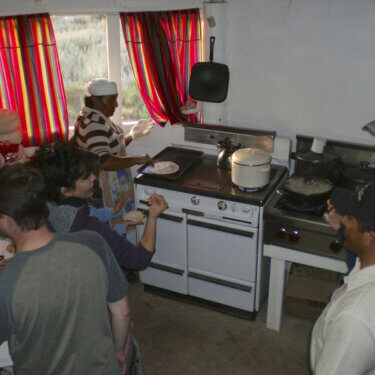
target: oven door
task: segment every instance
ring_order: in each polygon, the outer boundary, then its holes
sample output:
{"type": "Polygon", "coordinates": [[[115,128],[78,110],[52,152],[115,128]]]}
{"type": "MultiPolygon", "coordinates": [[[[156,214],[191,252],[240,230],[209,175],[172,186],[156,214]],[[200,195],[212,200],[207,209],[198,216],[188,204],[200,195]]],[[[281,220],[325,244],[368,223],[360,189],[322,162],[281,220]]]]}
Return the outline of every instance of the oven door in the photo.
{"type": "Polygon", "coordinates": [[[190,295],[253,312],[254,306],[254,289],[256,278],[257,250],[257,229],[249,226],[236,224],[220,220],[216,220],[188,215],[187,222],[188,266],[188,291],[190,295]]]}
{"type": "MultiPolygon", "coordinates": [[[[156,244],[156,250],[149,267],[140,273],[140,278],[142,283],[184,294],[187,294],[187,261],[186,238],[186,214],[166,210],[160,215],[157,223],[156,244]]],[[[139,240],[143,237],[144,225],[137,227],[137,236],[139,240]]],[[[141,209],[143,212],[147,213],[147,209],[141,209]]]]}

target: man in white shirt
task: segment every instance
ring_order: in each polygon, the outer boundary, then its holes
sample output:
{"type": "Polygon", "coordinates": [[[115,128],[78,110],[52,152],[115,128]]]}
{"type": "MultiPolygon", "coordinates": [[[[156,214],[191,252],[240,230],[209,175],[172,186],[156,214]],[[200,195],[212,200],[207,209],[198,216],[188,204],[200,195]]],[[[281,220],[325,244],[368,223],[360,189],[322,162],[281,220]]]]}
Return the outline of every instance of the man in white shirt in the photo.
{"type": "Polygon", "coordinates": [[[342,216],[341,221],[345,228],[345,246],[358,256],[357,264],[350,274],[345,278],[344,285],[334,292],[329,303],[320,316],[313,329],[311,341],[310,356],[311,365],[314,375],[375,375],[375,183],[371,183],[357,193],[341,188],[334,189],[332,196],[332,203],[336,211],[342,216]]]}

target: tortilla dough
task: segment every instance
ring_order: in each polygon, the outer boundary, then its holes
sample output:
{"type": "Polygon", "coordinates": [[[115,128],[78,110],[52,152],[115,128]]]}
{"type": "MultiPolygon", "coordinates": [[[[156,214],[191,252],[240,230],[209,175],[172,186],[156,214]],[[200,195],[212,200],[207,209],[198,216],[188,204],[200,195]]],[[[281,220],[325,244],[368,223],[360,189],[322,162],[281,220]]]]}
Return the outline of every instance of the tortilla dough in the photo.
{"type": "Polygon", "coordinates": [[[123,215],[123,220],[133,222],[139,222],[143,220],[143,213],[139,211],[131,211],[123,215]]]}
{"type": "Polygon", "coordinates": [[[162,162],[157,162],[152,166],[149,167],[149,170],[151,173],[163,175],[167,174],[171,174],[176,172],[180,169],[179,165],[171,161],[160,161],[162,162]]]}

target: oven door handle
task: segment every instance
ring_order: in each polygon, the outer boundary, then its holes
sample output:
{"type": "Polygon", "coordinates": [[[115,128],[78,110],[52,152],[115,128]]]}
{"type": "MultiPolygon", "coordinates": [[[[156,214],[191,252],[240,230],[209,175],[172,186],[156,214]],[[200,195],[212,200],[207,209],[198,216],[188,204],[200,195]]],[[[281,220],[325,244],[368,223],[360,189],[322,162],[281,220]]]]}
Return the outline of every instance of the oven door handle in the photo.
{"type": "Polygon", "coordinates": [[[188,219],[186,224],[190,225],[216,230],[223,232],[231,233],[232,234],[239,235],[252,238],[254,236],[254,232],[242,230],[237,229],[229,227],[225,227],[220,225],[209,223],[199,221],[190,219],[188,219]]]}
{"type": "Polygon", "coordinates": [[[202,217],[204,216],[204,212],[196,210],[186,209],[187,208],[182,208],[181,212],[182,211],[184,213],[202,217]]]}
{"type": "Polygon", "coordinates": [[[204,281],[220,285],[243,291],[250,292],[252,288],[250,286],[246,286],[236,283],[231,282],[224,280],[208,276],[193,272],[189,271],[188,273],[188,277],[193,278],[204,281]]]}
{"type": "Polygon", "coordinates": [[[171,273],[179,275],[183,275],[184,274],[184,270],[183,270],[173,267],[168,266],[153,262],[151,262],[149,266],[149,267],[157,269],[171,273]]]}
{"type": "MultiPolygon", "coordinates": [[[[162,213],[157,217],[167,220],[182,223],[184,219],[181,217],[168,214],[162,213]]],[[[136,210],[141,212],[147,216],[148,214],[148,210],[141,208],[136,208],[138,209],[136,210]]]]}

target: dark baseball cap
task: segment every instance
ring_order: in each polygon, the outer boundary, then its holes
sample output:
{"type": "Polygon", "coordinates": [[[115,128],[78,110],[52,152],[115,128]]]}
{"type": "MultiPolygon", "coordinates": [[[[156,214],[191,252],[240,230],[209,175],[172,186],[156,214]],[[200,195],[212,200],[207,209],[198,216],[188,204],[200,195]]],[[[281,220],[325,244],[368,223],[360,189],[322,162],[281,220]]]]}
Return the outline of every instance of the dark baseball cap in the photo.
{"type": "Polygon", "coordinates": [[[353,216],[359,220],[368,224],[375,229],[375,181],[368,184],[357,192],[350,190],[338,187],[334,189],[331,196],[331,200],[334,207],[339,214],[353,216]]]}

